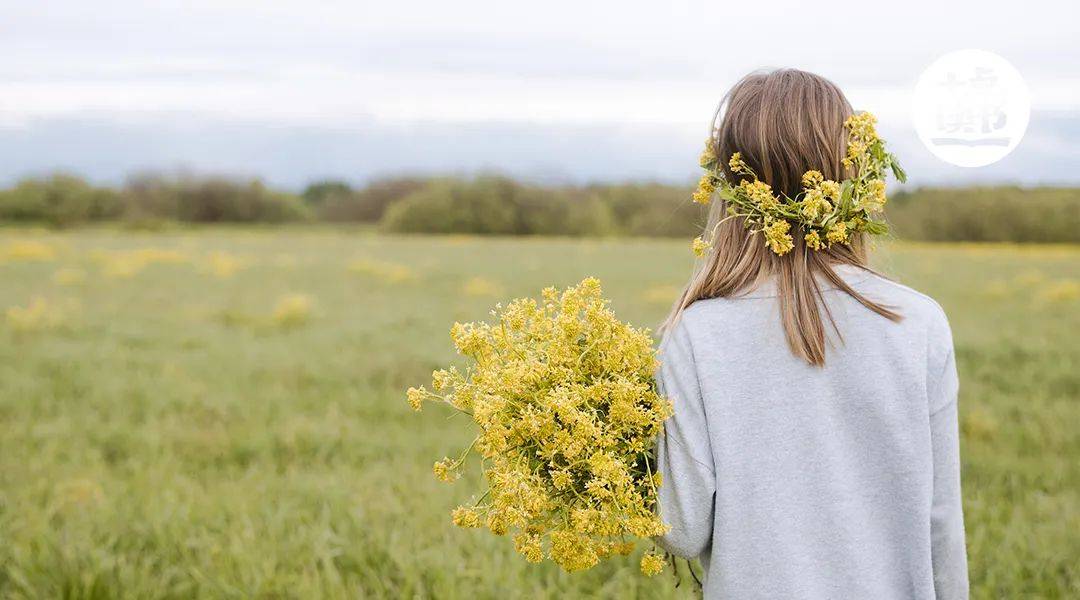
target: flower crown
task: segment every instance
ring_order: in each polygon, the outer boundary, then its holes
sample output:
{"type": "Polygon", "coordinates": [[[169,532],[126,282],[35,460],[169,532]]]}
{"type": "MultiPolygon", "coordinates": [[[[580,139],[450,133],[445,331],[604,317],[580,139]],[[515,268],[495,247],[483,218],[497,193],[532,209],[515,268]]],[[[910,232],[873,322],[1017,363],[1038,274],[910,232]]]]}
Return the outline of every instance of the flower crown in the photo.
{"type": "MultiPolygon", "coordinates": [[[[793,225],[802,228],[806,245],[813,250],[821,250],[835,243],[848,244],[854,232],[864,232],[875,236],[888,232],[888,224],[873,217],[882,211],[886,202],[885,171],[889,168],[898,181],[906,182],[906,175],[894,155],[886,151],[884,142],[878,135],[875,128],[876,119],[871,113],[863,112],[849,117],[843,124],[848,133],[847,153],[842,164],[854,171],[854,177],[838,182],[825,179],[818,170],[806,171],[802,177],[803,191],[793,198],[774,192],[768,183],[760,180],[738,152],[732,154],[728,162],[731,172],[745,177],[735,186],[726,180],[720,162],[713,149],[714,139],[708,140],[699,163],[706,172],[699,181],[692,200],[708,205],[715,191],[727,204],[727,218],[743,217],[751,235],[761,232],[767,246],[778,256],[793,250],[794,240],[790,232],[793,225]]],[[[709,250],[716,228],[706,237],[696,237],[691,247],[697,256],[702,256],[709,250]]]]}

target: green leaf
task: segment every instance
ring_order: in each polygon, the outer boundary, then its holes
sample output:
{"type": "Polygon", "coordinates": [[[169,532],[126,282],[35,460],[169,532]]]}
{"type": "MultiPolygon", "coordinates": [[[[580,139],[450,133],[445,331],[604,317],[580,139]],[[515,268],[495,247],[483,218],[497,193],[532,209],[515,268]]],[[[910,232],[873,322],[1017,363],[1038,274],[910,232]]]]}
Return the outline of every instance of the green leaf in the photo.
{"type": "Polygon", "coordinates": [[[842,183],[841,190],[840,206],[848,206],[850,204],[854,189],[854,183],[850,180],[846,180],[842,183]]]}
{"type": "Polygon", "coordinates": [[[890,167],[895,178],[901,183],[905,183],[907,179],[906,173],[900,165],[894,154],[890,154],[888,155],[890,167]]]}
{"type": "Polygon", "coordinates": [[[872,235],[879,235],[887,233],[889,229],[888,224],[882,221],[867,220],[864,228],[866,232],[872,235]]]}

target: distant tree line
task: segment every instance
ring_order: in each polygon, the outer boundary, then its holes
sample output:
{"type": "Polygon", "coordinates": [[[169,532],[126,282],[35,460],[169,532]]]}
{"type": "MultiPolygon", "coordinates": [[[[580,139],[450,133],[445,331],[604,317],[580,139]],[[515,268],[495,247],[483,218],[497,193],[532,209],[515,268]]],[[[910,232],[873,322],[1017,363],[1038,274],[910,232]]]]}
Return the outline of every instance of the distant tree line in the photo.
{"type": "MultiPolygon", "coordinates": [[[[582,186],[533,184],[491,174],[469,178],[436,177],[397,177],[375,180],[359,188],[334,179],[312,183],[300,195],[273,189],[256,179],[169,173],[143,173],[132,176],[120,187],[95,186],[75,175],[59,174],[25,179],[0,192],[0,220],[40,223],[61,227],[97,222],[116,221],[145,226],[171,222],[198,223],[291,223],[300,222],[367,223],[390,232],[592,236],[624,235],[685,237],[700,232],[705,216],[704,208],[689,201],[692,186],[651,183],[594,184],[582,186]]],[[[886,211],[898,238],[946,241],[1080,242],[1080,188],[973,187],[920,189],[893,194],[886,211]]]]}

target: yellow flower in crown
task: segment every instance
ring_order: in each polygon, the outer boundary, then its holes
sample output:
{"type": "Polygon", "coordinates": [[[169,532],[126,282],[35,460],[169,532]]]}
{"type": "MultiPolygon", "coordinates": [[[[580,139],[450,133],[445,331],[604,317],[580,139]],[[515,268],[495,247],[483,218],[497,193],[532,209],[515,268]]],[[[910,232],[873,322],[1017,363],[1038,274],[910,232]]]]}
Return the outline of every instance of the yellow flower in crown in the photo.
{"type": "Polygon", "coordinates": [[[699,165],[703,168],[707,168],[718,160],[712,146],[712,140],[710,139],[706,141],[706,145],[699,158],[699,165]]]}
{"type": "Polygon", "coordinates": [[[845,222],[839,222],[832,225],[827,231],[826,238],[830,243],[847,243],[848,236],[847,225],[845,222]]]}
{"type": "Polygon", "coordinates": [[[792,250],[794,245],[792,236],[788,233],[790,229],[790,223],[785,220],[777,220],[770,223],[767,222],[763,230],[766,243],[772,251],[778,255],[782,255],[792,250]]]}
{"type": "Polygon", "coordinates": [[[878,212],[883,210],[886,200],[886,183],[882,180],[871,180],[866,185],[860,200],[860,207],[869,212],[878,212]]]}
{"type": "Polygon", "coordinates": [[[755,180],[751,182],[743,182],[739,185],[744,188],[746,193],[750,198],[754,202],[763,209],[775,208],[778,204],[777,198],[774,196],[770,185],[760,180],[755,180]]]}
{"type": "Polygon", "coordinates": [[[819,189],[814,188],[808,191],[803,199],[801,212],[810,222],[814,222],[822,215],[831,210],[832,206],[825,198],[823,192],[819,189]]]}
{"type": "Polygon", "coordinates": [[[821,250],[825,245],[820,236],[817,230],[812,230],[803,237],[807,246],[814,250],[821,250]]]}
{"type": "Polygon", "coordinates": [[[691,246],[694,254],[698,257],[702,257],[706,254],[710,247],[710,244],[703,239],[703,238],[699,236],[694,239],[691,246]]]}
{"type": "Polygon", "coordinates": [[[877,121],[876,117],[871,113],[864,111],[853,115],[846,120],[845,125],[852,136],[864,139],[876,138],[877,134],[875,125],[877,121]]]}
{"type": "Polygon", "coordinates": [[[807,190],[815,188],[823,182],[823,176],[820,171],[812,170],[805,172],[802,178],[802,185],[807,190]]]}
{"type": "Polygon", "coordinates": [[[839,183],[831,180],[825,180],[819,184],[818,188],[824,196],[834,202],[840,199],[841,187],[839,183]]]}
{"type": "Polygon", "coordinates": [[[875,125],[876,117],[867,111],[850,116],[845,122],[845,127],[848,131],[848,140],[847,155],[843,162],[847,166],[851,166],[858,161],[868,162],[870,149],[881,141],[877,134],[875,125]]]}
{"type": "Polygon", "coordinates": [[[732,172],[738,174],[752,174],[753,172],[743,159],[740,152],[734,152],[729,159],[729,167],[732,172]]]}
{"type": "Polygon", "coordinates": [[[693,195],[693,201],[700,204],[709,204],[712,194],[715,192],[718,181],[716,177],[711,174],[706,174],[701,177],[698,183],[697,189],[693,195]]]}

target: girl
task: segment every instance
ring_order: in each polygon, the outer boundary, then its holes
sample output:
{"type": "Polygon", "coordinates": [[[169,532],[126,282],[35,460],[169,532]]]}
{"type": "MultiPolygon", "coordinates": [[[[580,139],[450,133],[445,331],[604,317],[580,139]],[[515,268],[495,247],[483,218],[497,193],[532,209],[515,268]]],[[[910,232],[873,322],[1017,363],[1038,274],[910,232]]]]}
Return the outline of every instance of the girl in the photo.
{"type": "Polygon", "coordinates": [[[966,599],[968,587],[960,488],[957,419],[957,379],[950,329],[940,306],[927,296],[878,276],[866,264],[866,236],[885,230],[873,216],[884,202],[884,169],[891,167],[903,177],[892,156],[885,153],[869,115],[856,115],[837,86],[819,76],[796,70],[783,70],[746,76],[725,96],[702,163],[709,170],[694,199],[713,203],[708,238],[695,240],[695,249],[704,257],[665,324],[659,381],[676,408],[658,444],[660,516],[671,530],[658,541],[675,555],[702,559],[705,598],[829,599],[966,599]]]}

